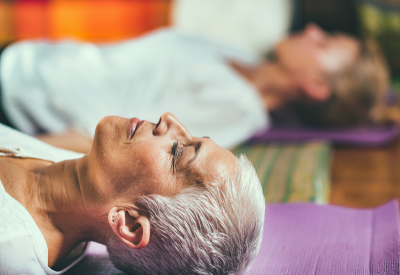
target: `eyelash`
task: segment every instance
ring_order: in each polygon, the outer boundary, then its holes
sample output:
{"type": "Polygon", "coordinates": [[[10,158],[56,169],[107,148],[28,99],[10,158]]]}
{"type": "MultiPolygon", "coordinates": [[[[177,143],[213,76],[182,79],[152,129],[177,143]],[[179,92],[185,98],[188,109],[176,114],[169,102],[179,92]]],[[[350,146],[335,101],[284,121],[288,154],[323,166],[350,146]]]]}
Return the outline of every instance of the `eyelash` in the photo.
{"type": "Polygon", "coordinates": [[[178,141],[175,141],[171,149],[171,155],[173,156],[172,161],[172,166],[174,170],[175,168],[175,161],[181,156],[182,156],[184,149],[182,148],[178,148],[178,141]]]}

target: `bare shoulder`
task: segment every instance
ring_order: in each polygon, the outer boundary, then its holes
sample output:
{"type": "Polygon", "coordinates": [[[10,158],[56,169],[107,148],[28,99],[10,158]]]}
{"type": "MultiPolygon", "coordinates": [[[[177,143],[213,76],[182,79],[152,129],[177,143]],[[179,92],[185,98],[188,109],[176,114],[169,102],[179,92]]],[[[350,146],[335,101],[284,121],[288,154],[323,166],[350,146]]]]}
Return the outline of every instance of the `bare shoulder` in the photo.
{"type": "Polygon", "coordinates": [[[29,197],[30,189],[28,182],[32,182],[34,175],[34,171],[41,168],[52,164],[52,162],[42,160],[26,158],[0,157],[0,179],[7,193],[22,204],[22,205],[26,206],[26,200],[25,198],[29,197]]]}

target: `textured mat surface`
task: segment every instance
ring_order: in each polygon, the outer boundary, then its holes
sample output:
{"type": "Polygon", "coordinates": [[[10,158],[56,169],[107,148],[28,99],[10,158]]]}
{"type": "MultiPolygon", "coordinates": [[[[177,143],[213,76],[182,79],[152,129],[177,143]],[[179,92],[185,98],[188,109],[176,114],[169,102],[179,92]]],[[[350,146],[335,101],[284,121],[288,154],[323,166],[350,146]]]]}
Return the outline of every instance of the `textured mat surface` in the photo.
{"type": "MultiPolygon", "coordinates": [[[[258,255],[247,275],[286,275],[291,274],[306,275],[318,275],[357,274],[362,275],[399,274],[399,260],[400,246],[398,201],[392,201],[382,206],[374,209],[353,209],[335,206],[308,204],[279,204],[266,206],[266,216],[262,246],[258,255]]],[[[124,274],[113,267],[107,256],[105,247],[95,243],[91,243],[86,257],[66,274],[124,274]]]]}
{"type": "Polygon", "coordinates": [[[266,210],[266,216],[262,247],[253,266],[247,274],[257,275],[310,274],[399,274],[399,258],[400,246],[398,201],[393,201],[377,208],[359,210],[333,206],[325,206],[309,204],[267,205],[266,210]]]}
{"type": "Polygon", "coordinates": [[[313,129],[275,128],[267,129],[260,132],[253,136],[249,141],[249,143],[267,143],[279,141],[280,142],[297,142],[313,140],[322,140],[337,144],[343,144],[363,146],[379,146],[387,143],[395,139],[399,133],[399,127],[394,125],[392,126],[349,130],[345,129],[319,130],[313,129]]]}
{"type": "Polygon", "coordinates": [[[64,274],[71,275],[123,275],[127,273],[125,273],[115,268],[109,259],[107,250],[105,246],[97,243],[91,242],[88,247],[87,254],[82,260],[64,274]]]}
{"type": "Polygon", "coordinates": [[[330,147],[326,142],[308,142],[307,143],[287,144],[250,144],[242,145],[232,150],[235,155],[245,154],[255,167],[263,188],[266,203],[276,202],[310,202],[327,203],[329,196],[330,147]]]}

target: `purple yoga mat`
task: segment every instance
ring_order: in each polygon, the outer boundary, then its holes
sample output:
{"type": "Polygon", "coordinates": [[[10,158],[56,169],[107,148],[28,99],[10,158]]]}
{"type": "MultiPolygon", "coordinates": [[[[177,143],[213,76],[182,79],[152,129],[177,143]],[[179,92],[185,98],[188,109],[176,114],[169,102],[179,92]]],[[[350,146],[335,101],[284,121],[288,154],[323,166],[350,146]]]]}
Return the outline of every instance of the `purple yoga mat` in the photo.
{"type": "Polygon", "coordinates": [[[350,129],[322,130],[299,128],[273,128],[262,130],[247,141],[251,143],[262,143],[279,141],[282,142],[293,142],[311,140],[326,140],[338,144],[347,144],[369,146],[377,146],[385,144],[391,141],[399,135],[399,127],[394,125],[393,126],[383,127],[369,128],[349,130],[350,129]]]}
{"type": "MultiPolygon", "coordinates": [[[[353,209],[336,206],[309,204],[278,204],[266,206],[264,233],[261,249],[254,263],[246,275],[290,275],[294,274],[303,275],[314,275],[321,274],[325,275],[354,274],[364,275],[399,274],[399,260],[400,246],[398,201],[394,200],[382,206],[372,209],[353,209]]],[[[70,270],[68,274],[122,274],[113,267],[108,258],[105,246],[91,242],[87,252],[88,256],[70,270]]]]}
{"type": "Polygon", "coordinates": [[[359,210],[335,206],[307,204],[266,205],[264,235],[261,249],[253,265],[247,274],[255,275],[322,274],[326,275],[349,274],[399,274],[399,258],[400,246],[398,201],[392,201],[382,206],[374,209],[359,210]]]}

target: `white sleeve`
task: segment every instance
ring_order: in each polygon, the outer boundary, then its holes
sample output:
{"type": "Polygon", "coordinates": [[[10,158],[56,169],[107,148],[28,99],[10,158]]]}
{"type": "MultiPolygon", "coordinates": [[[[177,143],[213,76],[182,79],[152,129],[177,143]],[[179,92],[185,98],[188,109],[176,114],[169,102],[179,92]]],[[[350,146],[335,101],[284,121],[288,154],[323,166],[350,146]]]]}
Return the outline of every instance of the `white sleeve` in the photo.
{"type": "MultiPolygon", "coordinates": [[[[146,66],[158,58],[160,54],[156,47],[163,44],[163,50],[168,44],[170,49],[180,35],[168,30],[162,30],[142,38],[129,40],[120,43],[99,45],[69,40],[52,43],[48,41],[25,41],[14,44],[6,48],[2,55],[1,68],[2,94],[5,112],[13,124],[20,130],[29,134],[35,134],[40,131],[55,133],[60,133],[73,126],[78,121],[82,120],[78,107],[87,108],[87,106],[81,107],[83,103],[88,101],[95,102],[103,94],[123,90],[130,85],[130,80],[132,76],[132,69],[146,66]]],[[[92,110],[97,106],[91,106],[92,110]]],[[[102,102],[106,104],[110,102],[102,102]]]]}
{"type": "MultiPolygon", "coordinates": [[[[31,238],[26,231],[17,230],[13,232],[7,232],[7,234],[2,235],[0,239],[0,274],[8,274],[12,275],[25,274],[36,274],[47,275],[40,264],[37,260],[37,256],[31,242],[31,238]]],[[[9,221],[5,221],[5,223],[9,223],[9,221]]]]}
{"type": "Polygon", "coordinates": [[[7,48],[3,54],[1,64],[1,76],[5,111],[13,124],[22,131],[29,134],[34,134],[41,130],[55,133],[63,131],[69,127],[68,122],[69,115],[56,111],[60,101],[66,105],[77,99],[72,96],[75,90],[79,88],[78,83],[87,78],[87,82],[93,82],[93,78],[101,78],[104,73],[104,59],[99,48],[92,44],[73,41],[64,41],[56,43],[52,43],[45,41],[25,41],[14,44],[7,48]]]}

